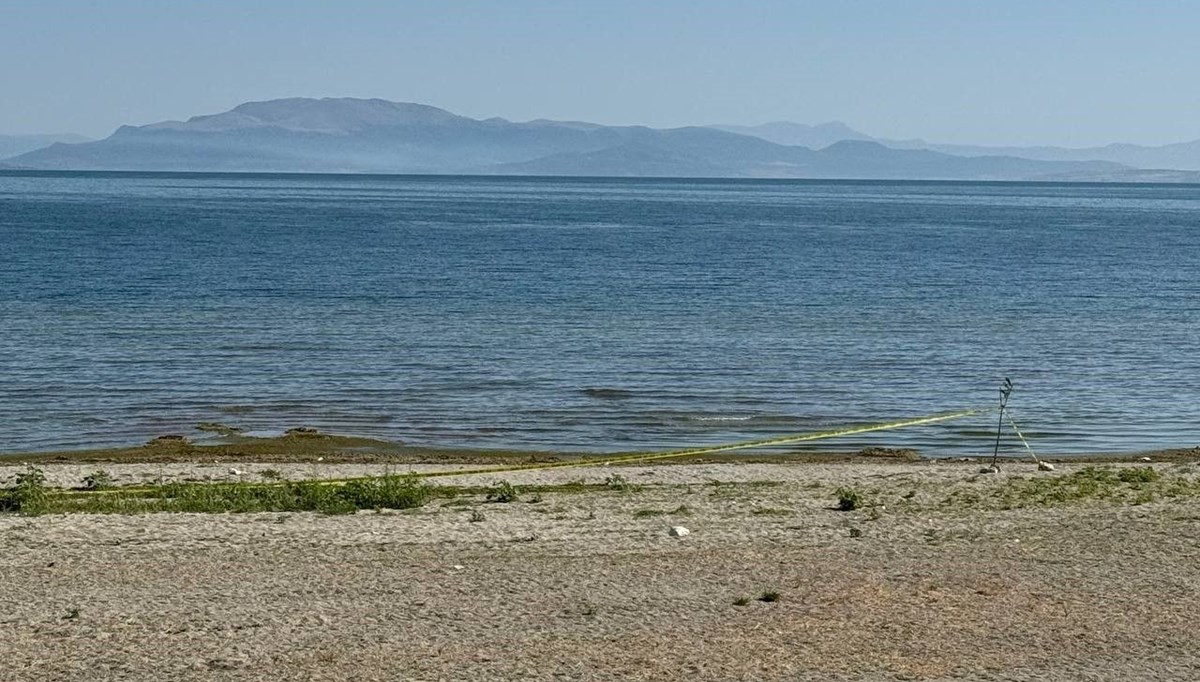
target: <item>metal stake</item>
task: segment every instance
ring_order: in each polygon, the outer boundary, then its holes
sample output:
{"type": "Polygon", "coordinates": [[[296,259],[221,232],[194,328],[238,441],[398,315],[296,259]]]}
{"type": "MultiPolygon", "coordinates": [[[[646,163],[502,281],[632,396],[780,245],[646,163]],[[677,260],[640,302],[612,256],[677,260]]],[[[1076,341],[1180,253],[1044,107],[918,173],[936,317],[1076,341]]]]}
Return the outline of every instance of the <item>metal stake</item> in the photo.
{"type": "Polygon", "coordinates": [[[992,467],[997,467],[998,453],[1006,406],[1013,387],[1012,382],[1006,376],[1000,388],[1000,407],[993,458],[992,461],[992,467]]]}

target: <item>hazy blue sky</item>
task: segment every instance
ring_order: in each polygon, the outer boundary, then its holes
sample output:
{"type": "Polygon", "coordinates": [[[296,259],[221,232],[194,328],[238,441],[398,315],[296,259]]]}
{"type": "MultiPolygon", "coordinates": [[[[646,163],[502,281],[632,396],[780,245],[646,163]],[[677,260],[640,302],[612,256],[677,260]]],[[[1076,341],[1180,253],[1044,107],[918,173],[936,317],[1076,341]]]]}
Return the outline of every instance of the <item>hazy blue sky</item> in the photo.
{"type": "Polygon", "coordinates": [[[682,2],[649,0],[442,2],[104,0],[0,0],[0,132],[75,132],[102,137],[118,126],[223,111],[243,101],[291,96],[359,96],[428,103],[474,117],[586,119],[602,123],[664,125],[843,120],[871,134],[952,142],[1089,145],[1115,141],[1162,143],[1200,137],[1200,2],[1102,2],[1097,0],[828,2],[682,2]]]}

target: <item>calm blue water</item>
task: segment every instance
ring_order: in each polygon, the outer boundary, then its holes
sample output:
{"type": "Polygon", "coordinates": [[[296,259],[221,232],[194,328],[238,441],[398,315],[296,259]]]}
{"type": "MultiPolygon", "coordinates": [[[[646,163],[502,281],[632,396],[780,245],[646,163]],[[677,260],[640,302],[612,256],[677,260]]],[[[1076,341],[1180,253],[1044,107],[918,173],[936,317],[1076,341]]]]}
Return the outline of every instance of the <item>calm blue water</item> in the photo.
{"type": "MultiPolygon", "coordinates": [[[[992,404],[1004,375],[1016,382],[1012,409],[1036,448],[1046,453],[1126,451],[1200,443],[1200,187],[737,181],[508,179],[321,176],[0,175],[0,452],[130,444],[212,420],[267,433],[300,425],[424,444],[607,451],[719,442],[992,404]]],[[[994,415],[933,426],[813,445],[824,449],[879,444],[914,446],[931,455],[990,453],[994,415]]]]}

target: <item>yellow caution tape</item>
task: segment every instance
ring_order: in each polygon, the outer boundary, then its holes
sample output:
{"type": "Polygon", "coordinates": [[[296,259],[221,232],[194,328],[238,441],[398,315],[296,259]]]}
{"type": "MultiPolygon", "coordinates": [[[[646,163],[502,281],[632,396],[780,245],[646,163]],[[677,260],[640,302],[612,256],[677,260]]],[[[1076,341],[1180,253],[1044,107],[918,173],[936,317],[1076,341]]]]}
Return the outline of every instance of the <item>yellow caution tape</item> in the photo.
{"type": "Polygon", "coordinates": [[[1011,416],[1007,408],[1001,408],[1004,417],[1006,417],[1010,425],[1034,461],[1040,465],[1041,461],[1032,449],[1028,442],[1011,416]]]}
{"type": "MultiPolygon", "coordinates": [[[[599,466],[642,462],[709,454],[804,442],[930,424],[978,414],[985,411],[980,409],[971,409],[954,412],[944,413],[890,422],[840,428],[830,430],[724,444],[659,452],[637,453],[604,457],[575,459],[562,461],[470,469],[463,469],[426,472],[415,472],[404,474],[420,478],[428,478],[503,473],[572,467],[599,466]]],[[[156,488],[139,486],[117,488],[101,491],[63,491],[69,494],[125,493],[155,490],[156,488]]],[[[374,477],[367,476],[339,479],[323,479],[312,482],[329,485],[339,485],[354,481],[367,480],[374,477]]],[[[297,481],[258,482],[253,485],[264,487],[288,485],[297,481]]]]}

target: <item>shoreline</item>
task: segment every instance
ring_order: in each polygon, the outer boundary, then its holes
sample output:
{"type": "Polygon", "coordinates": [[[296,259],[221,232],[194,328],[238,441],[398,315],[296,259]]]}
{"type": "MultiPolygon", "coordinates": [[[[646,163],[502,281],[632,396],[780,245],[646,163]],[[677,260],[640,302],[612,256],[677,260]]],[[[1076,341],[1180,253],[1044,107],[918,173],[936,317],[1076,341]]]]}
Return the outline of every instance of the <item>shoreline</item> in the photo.
{"type": "MultiPolygon", "coordinates": [[[[160,436],[141,445],[122,447],[92,448],[0,454],[0,466],[78,462],[115,463],[210,461],[224,463],[279,463],[321,461],[337,463],[435,464],[439,463],[488,464],[544,463],[594,459],[646,452],[632,451],[603,453],[508,449],[462,448],[412,445],[363,437],[333,434],[307,429],[294,429],[281,436],[255,437],[226,433],[216,442],[190,440],[181,436],[160,436]]],[[[930,457],[908,448],[872,447],[853,449],[838,448],[834,445],[817,450],[789,450],[780,448],[694,455],[654,462],[660,464],[707,462],[777,463],[845,463],[883,461],[905,462],[924,461],[991,461],[991,455],[976,453],[930,457]]],[[[1177,462],[1200,459],[1199,446],[1137,451],[1062,455],[1039,453],[1039,459],[1053,463],[1107,463],[1151,461],[1177,462]]],[[[1000,462],[1032,461],[1028,454],[1007,448],[999,457],[1000,462]]]]}

